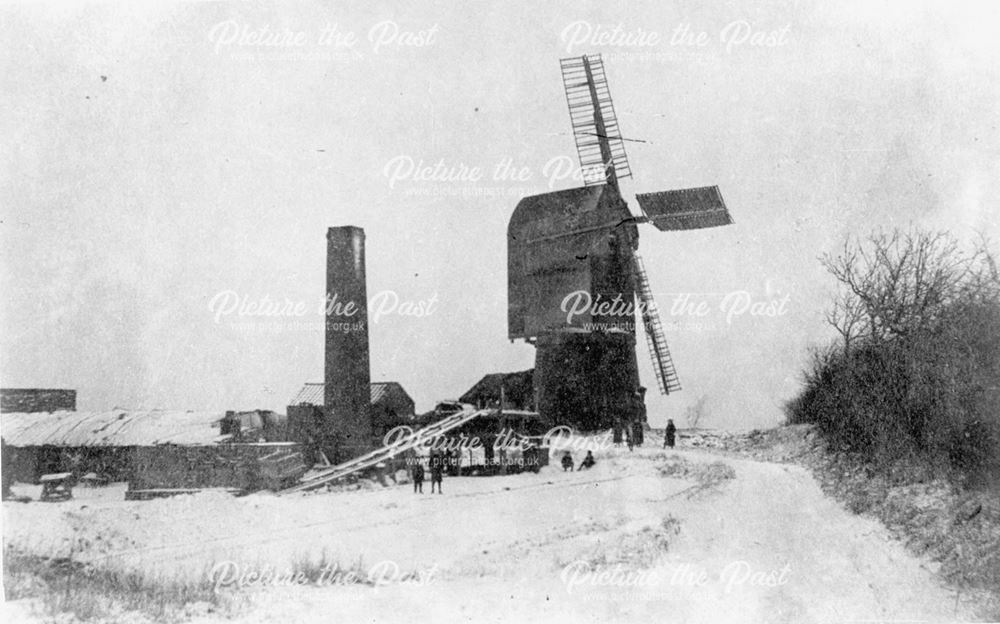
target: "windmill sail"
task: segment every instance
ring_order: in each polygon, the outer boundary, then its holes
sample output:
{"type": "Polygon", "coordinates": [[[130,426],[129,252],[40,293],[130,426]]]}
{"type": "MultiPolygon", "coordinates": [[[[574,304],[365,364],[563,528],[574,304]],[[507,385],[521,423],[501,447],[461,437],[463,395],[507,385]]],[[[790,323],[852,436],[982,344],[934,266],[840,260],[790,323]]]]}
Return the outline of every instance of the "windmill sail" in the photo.
{"type": "Polygon", "coordinates": [[[663,329],[644,266],[641,258],[637,251],[633,250],[632,257],[637,284],[637,292],[641,305],[641,314],[648,348],[651,358],[655,375],[660,392],[665,395],[681,389],[678,376],[670,355],[663,329]]]}
{"type": "Polygon", "coordinates": [[[717,186],[712,186],[642,194],[637,194],[636,199],[649,222],[662,231],[700,229],[728,225],[733,223],[720,192],[717,186]]]}
{"type": "Polygon", "coordinates": [[[631,173],[600,54],[562,59],[560,63],[563,81],[575,140],[585,185],[616,184],[617,178],[631,177],[631,173]]]}

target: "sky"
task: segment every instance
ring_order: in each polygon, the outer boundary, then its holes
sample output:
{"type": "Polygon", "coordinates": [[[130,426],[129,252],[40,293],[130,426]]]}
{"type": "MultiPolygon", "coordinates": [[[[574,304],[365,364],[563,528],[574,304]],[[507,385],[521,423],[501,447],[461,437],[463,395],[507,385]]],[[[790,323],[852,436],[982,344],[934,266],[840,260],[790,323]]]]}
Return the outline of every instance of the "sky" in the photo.
{"type": "MultiPolygon", "coordinates": [[[[703,426],[742,429],[779,424],[784,403],[796,394],[809,350],[834,339],[823,318],[835,285],[818,260],[849,236],[895,227],[943,228],[962,240],[1000,235],[1000,144],[996,114],[1000,93],[1000,11],[991,3],[872,2],[831,2],[315,3],[16,3],[0,5],[0,216],[0,382],[6,387],[77,388],[78,408],[283,409],[303,382],[322,380],[326,228],[344,224],[365,228],[370,311],[371,379],[402,382],[421,412],[461,394],[486,373],[532,368],[535,348],[506,338],[506,223],[520,197],[580,186],[558,60],[573,55],[602,53],[633,175],[621,188],[635,211],[634,193],[718,184],[735,224],[715,229],[665,233],[643,225],[639,242],[684,390],[666,397],[648,393],[650,424],[680,418],[700,400],[703,426]]],[[[656,387],[641,337],[640,374],[644,386],[656,387]]]]}

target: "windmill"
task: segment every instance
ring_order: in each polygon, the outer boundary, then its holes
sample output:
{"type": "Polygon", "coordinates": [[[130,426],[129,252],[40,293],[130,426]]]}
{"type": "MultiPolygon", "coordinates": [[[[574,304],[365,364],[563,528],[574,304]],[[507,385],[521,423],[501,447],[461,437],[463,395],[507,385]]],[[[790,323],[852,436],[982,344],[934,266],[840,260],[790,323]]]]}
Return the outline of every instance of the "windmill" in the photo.
{"type": "Polygon", "coordinates": [[[681,388],[642,260],[638,252],[638,224],[650,223],[660,231],[691,230],[733,223],[717,186],[637,194],[641,215],[634,215],[622,197],[618,180],[632,176],[626,153],[600,54],[561,59],[561,74],[585,186],[527,197],[519,202],[508,224],[508,335],[511,340],[523,339],[536,346],[535,386],[537,409],[548,419],[590,430],[614,428],[617,442],[622,428],[644,415],[635,346],[635,316],[641,318],[658,388],[665,395],[681,388]]]}

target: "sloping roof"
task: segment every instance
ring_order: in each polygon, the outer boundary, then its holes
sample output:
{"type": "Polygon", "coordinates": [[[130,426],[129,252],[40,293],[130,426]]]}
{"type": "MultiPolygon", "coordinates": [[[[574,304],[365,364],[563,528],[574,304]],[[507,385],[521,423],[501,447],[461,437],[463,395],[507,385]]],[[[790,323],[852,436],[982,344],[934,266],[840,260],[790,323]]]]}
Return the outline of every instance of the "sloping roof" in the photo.
{"type": "Polygon", "coordinates": [[[605,215],[598,211],[601,197],[609,188],[603,185],[587,186],[562,190],[525,197],[519,201],[508,223],[508,237],[520,243],[525,243],[533,239],[560,234],[585,226],[603,223],[605,215]],[[560,215],[564,218],[560,220],[555,217],[560,215]]]}
{"type": "Polygon", "coordinates": [[[499,390],[506,375],[505,373],[494,373],[486,375],[470,388],[466,393],[461,396],[459,400],[463,402],[469,402],[468,400],[471,396],[486,393],[499,395],[499,390]]]}
{"type": "Polygon", "coordinates": [[[162,444],[178,444],[182,445],[211,444],[229,437],[220,435],[219,421],[225,417],[225,412],[207,412],[156,410],[117,410],[96,412],[60,411],[48,413],[12,413],[0,415],[0,429],[6,444],[19,447],[48,445],[59,446],[148,446],[162,444]]]}
{"type": "Polygon", "coordinates": [[[388,397],[392,389],[390,383],[382,382],[374,382],[370,384],[370,403],[373,405],[388,397]]]}
{"type": "Polygon", "coordinates": [[[325,401],[324,396],[325,383],[305,383],[303,387],[292,399],[288,405],[298,405],[305,404],[319,406],[323,406],[325,401]]]}
{"type": "Polygon", "coordinates": [[[534,368],[529,370],[507,373],[499,373],[487,374],[458,399],[462,402],[476,404],[480,398],[499,399],[502,385],[505,392],[505,397],[508,401],[519,402],[530,401],[533,394],[533,376],[534,368]]]}
{"type": "MultiPolygon", "coordinates": [[[[299,405],[303,404],[322,406],[325,400],[324,395],[325,383],[305,383],[303,387],[290,402],[289,405],[299,405]]],[[[411,404],[412,399],[399,382],[387,381],[389,382],[371,382],[370,387],[370,402],[373,406],[393,393],[402,393],[411,404]]]]}

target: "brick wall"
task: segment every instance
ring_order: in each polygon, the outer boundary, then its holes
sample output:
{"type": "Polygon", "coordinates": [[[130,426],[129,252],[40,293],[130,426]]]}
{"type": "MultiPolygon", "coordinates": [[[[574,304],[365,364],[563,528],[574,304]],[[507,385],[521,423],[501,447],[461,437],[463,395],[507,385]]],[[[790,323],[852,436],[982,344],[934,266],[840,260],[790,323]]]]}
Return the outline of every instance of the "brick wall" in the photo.
{"type": "Polygon", "coordinates": [[[0,390],[0,412],[7,413],[19,413],[50,412],[62,410],[76,411],[76,390],[66,389],[17,389],[5,388],[0,390]]]}

